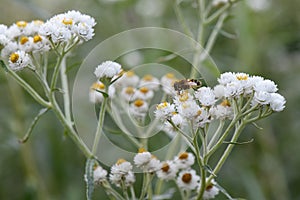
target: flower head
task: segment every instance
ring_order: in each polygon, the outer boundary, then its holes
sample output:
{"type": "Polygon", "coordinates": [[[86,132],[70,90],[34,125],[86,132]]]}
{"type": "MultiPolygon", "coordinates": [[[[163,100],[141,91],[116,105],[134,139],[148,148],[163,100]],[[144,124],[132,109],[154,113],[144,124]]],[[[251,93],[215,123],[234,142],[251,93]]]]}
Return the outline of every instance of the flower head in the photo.
{"type": "Polygon", "coordinates": [[[23,69],[30,64],[30,59],[28,55],[28,54],[23,51],[19,51],[12,53],[9,58],[9,65],[13,71],[18,71],[23,69]]]}
{"type": "Polygon", "coordinates": [[[160,168],[156,173],[158,177],[164,180],[171,180],[175,178],[178,170],[176,166],[173,161],[166,161],[162,163],[161,162],[160,168]]]}
{"type": "Polygon", "coordinates": [[[176,165],[178,169],[185,169],[191,167],[194,163],[195,159],[195,156],[191,153],[185,152],[180,153],[179,155],[174,158],[174,162],[176,165]]]}
{"type": "Polygon", "coordinates": [[[192,169],[188,169],[180,172],[176,181],[178,187],[184,190],[193,190],[197,188],[199,184],[200,180],[200,178],[196,173],[196,171],[192,169]]]}
{"type": "Polygon", "coordinates": [[[106,61],[97,66],[97,67],[94,72],[97,78],[112,78],[117,75],[121,72],[121,65],[115,62],[111,61],[106,61]]]}

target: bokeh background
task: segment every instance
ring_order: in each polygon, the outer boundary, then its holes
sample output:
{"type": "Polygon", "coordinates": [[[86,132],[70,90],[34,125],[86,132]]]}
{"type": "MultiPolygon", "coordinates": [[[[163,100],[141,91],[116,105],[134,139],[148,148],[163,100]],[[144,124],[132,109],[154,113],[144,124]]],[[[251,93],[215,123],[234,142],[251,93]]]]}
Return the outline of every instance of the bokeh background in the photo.
{"type": "MultiPolygon", "coordinates": [[[[251,126],[247,127],[240,139],[245,141],[254,138],[254,142],[247,145],[237,146],[218,177],[218,181],[235,197],[258,200],[271,199],[277,200],[294,199],[300,199],[300,122],[300,67],[300,1],[284,0],[244,0],[232,9],[231,17],[226,21],[223,32],[218,38],[211,55],[222,72],[229,71],[242,71],[252,74],[260,75],[273,80],[278,84],[280,93],[286,97],[287,103],[285,110],[259,122],[261,130],[251,126]]],[[[0,78],[0,199],[6,200],[31,199],[67,199],[78,200],[85,199],[85,187],[83,179],[85,159],[83,155],[70,139],[64,136],[62,127],[51,112],[42,118],[36,127],[30,140],[25,144],[19,144],[18,140],[23,134],[40,108],[33,99],[11,80],[1,69],[0,78]]],[[[47,19],[55,14],[74,9],[93,16],[97,22],[94,39],[80,46],[70,61],[75,67],[70,71],[70,76],[74,78],[81,61],[97,44],[113,35],[125,30],[146,26],[157,26],[182,31],[176,18],[173,7],[173,0],[58,0],[0,0],[0,23],[9,25],[19,20],[47,19]]],[[[196,25],[194,0],[187,0],[181,4],[190,26],[196,25]]],[[[95,199],[106,199],[102,190],[96,190],[95,199]]],[[[30,81],[30,76],[26,72],[22,75],[30,81]]],[[[147,60],[147,53],[141,59],[147,60]]],[[[225,199],[221,194],[217,199],[225,199]]]]}

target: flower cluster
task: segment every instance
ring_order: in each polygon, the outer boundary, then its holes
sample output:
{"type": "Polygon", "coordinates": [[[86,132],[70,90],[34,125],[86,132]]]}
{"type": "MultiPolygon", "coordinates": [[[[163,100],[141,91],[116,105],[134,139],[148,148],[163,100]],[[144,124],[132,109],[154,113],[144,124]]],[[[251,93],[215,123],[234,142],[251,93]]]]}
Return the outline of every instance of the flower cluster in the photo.
{"type": "MultiPolygon", "coordinates": [[[[195,160],[195,156],[191,153],[183,152],[175,156],[173,160],[160,161],[153,155],[149,152],[142,148],[141,148],[135,156],[133,160],[135,165],[143,171],[143,173],[156,174],[159,179],[167,181],[175,181],[179,188],[185,191],[191,191],[198,192],[200,188],[200,177],[195,170],[191,168],[195,160]]],[[[133,167],[131,163],[123,159],[119,159],[111,168],[111,171],[109,175],[109,181],[114,185],[118,187],[124,186],[129,188],[135,181],[135,177],[133,171],[132,172],[133,167]]],[[[215,186],[216,184],[215,180],[213,180],[209,183],[206,183],[206,188],[204,192],[204,199],[212,199],[219,193],[219,189],[215,186]]],[[[94,167],[94,183],[98,184],[107,180],[107,171],[100,166],[94,167]]]]}
{"type": "Polygon", "coordinates": [[[157,105],[155,113],[157,118],[165,120],[165,129],[168,133],[175,132],[177,128],[181,128],[188,124],[192,124],[193,129],[202,128],[213,120],[221,120],[232,119],[237,112],[243,112],[247,110],[253,109],[253,111],[264,111],[260,117],[264,117],[273,112],[277,112],[282,111],[285,107],[285,98],[281,95],[277,93],[277,85],[272,81],[259,76],[251,76],[245,73],[239,73],[227,72],[222,74],[218,79],[219,84],[213,88],[207,87],[199,87],[196,91],[183,90],[178,92],[174,97],[172,103],[168,102],[164,102],[157,105]]]}
{"type": "Polygon", "coordinates": [[[58,45],[64,43],[71,46],[80,42],[89,40],[93,37],[94,33],[93,27],[96,23],[94,19],[77,11],[71,11],[61,14],[59,14],[44,22],[40,20],[34,20],[30,22],[24,21],[18,21],[10,26],[8,28],[6,25],[0,24],[0,37],[1,57],[7,60],[12,70],[16,71],[20,70],[29,65],[36,68],[31,61],[36,59],[35,54],[42,54],[58,47],[58,45]]]}

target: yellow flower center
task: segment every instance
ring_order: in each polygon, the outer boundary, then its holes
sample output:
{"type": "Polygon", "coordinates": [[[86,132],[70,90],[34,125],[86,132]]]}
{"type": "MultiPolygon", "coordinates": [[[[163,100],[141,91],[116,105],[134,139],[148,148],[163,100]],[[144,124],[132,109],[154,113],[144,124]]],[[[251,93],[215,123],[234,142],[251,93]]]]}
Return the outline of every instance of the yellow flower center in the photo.
{"type": "Polygon", "coordinates": [[[103,83],[99,82],[97,82],[93,83],[93,85],[91,87],[91,89],[97,90],[101,90],[105,89],[105,85],[103,83]]]}
{"type": "Polygon", "coordinates": [[[139,148],[138,151],[138,153],[142,153],[147,152],[146,149],[142,148],[139,148]]]}
{"type": "Polygon", "coordinates": [[[20,28],[25,28],[27,26],[27,22],[25,21],[20,21],[16,22],[16,25],[20,28]]]}
{"type": "Polygon", "coordinates": [[[222,101],[220,105],[226,107],[224,106],[230,107],[231,106],[230,102],[226,99],[222,101]]]}
{"type": "Polygon", "coordinates": [[[45,23],[41,20],[35,20],[32,22],[36,25],[41,25],[45,23]]]}
{"type": "Polygon", "coordinates": [[[187,92],[183,92],[185,93],[180,94],[179,99],[179,101],[183,102],[188,100],[189,97],[187,92]]]}
{"type": "Polygon", "coordinates": [[[175,77],[176,76],[172,73],[167,73],[165,76],[170,79],[174,79],[175,77]]]}
{"type": "Polygon", "coordinates": [[[186,152],[184,152],[179,155],[179,159],[183,160],[188,158],[188,153],[186,152]]]}
{"type": "Polygon", "coordinates": [[[121,163],[127,162],[125,159],[120,159],[115,163],[118,165],[123,164],[121,163]]]}
{"type": "Polygon", "coordinates": [[[126,76],[129,77],[131,77],[135,75],[136,74],[132,71],[128,71],[127,73],[126,71],[126,76]]]}
{"type": "Polygon", "coordinates": [[[12,53],[10,56],[10,61],[13,63],[17,62],[18,58],[19,60],[19,55],[16,53],[12,53]]]}
{"type": "Polygon", "coordinates": [[[20,43],[22,45],[23,45],[27,42],[29,41],[28,37],[24,36],[22,38],[21,36],[20,43]]]}
{"type": "Polygon", "coordinates": [[[248,76],[246,75],[240,74],[242,75],[238,75],[235,77],[239,80],[247,80],[248,78],[248,76]]]}
{"type": "Polygon", "coordinates": [[[169,163],[164,163],[161,168],[162,171],[166,173],[167,172],[169,171],[170,167],[168,164],[169,163]]]}
{"type": "Polygon", "coordinates": [[[125,89],[125,93],[129,95],[134,94],[134,88],[132,87],[128,87],[125,89]]]}
{"type": "Polygon", "coordinates": [[[163,103],[158,104],[156,108],[158,109],[162,109],[167,107],[168,105],[168,103],[167,102],[163,102],[163,103]]]}
{"type": "Polygon", "coordinates": [[[39,35],[35,35],[33,38],[33,42],[35,43],[40,42],[42,41],[42,37],[39,35]]]}
{"type": "Polygon", "coordinates": [[[70,18],[64,18],[62,22],[63,24],[68,25],[72,25],[73,24],[73,20],[70,18]]]}
{"type": "Polygon", "coordinates": [[[140,89],[140,93],[141,92],[145,94],[149,92],[149,89],[146,87],[141,87],[140,89]]]}
{"type": "Polygon", "coordinates": [[[144,79],[142,80],[149,81],[153,80],[153,76],[151,75],[146,75],[142,78],[144,79]]]}
{"type": "Polygon", "coordinates": [[[202,113],[202,111],[200,110],[197,111],[197,116],[200,116],[202,113]]]}
{"type": "Polygon", "coordinates": [[[140,107],[144,105],[144,101],[139,99],[135,101],[134,104],[136,107],[140,107]]]}
{"type": "Polygon", "coordinates": [[[192,179],[192,175],[189,173],[185,173],[184,175],[183,173],[182,180],[184,183],[189,183],[192,179]]]}

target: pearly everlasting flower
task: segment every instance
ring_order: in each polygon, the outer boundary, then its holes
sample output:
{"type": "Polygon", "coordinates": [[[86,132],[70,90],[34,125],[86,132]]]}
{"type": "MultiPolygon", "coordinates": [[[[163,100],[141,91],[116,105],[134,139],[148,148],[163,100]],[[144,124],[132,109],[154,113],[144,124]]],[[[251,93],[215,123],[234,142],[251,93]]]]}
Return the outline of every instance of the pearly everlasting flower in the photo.
{"type": "Polygon", "coordinates": [[[256,104],[266,105],[270,103],[271,99],[271,94],[267,92],[263,91],[258,91],[260,92],[255,92],[254,95],[252,103],[252,105],[258,105],[256,104]]]}
{"type": "Polygon", "coordinates": [[[167,102],[162,102],[164,103],[161,103],[156,106],[155,115],[157,118],[162,119],[169,119],[173,114],[174,112],[175,114],[175,107],[174,105],[167,102]]]}
{"type": "Polygon", "coordinates": [[[218,78],[218,81],[221,85],[225,85],[224,86],[237,80],[236,79],[235,73],[231,72],[224,72],[226,73],[222,73],[220,76],[220,78],[218,78]]]}
{"type": "Polygon", "coordinates": [[[197,111],[197,115],[195,121],[196,123],[194,125],[195,127],[193,128],[197,129],[199,127],[203,128],[205,125],[206,124],[211,122],[211,118],[210,113],[206,110],[208,109],[206,109],[202,107],[203,108],[201,108],[197,111]]]}
{"type": "Polygon", "coordinates": [[[122,77],[118,80],[117,79],[116,84],[121,86],[124,87],[136,87],[138,84],[140,79],[133,71],[129,71],[125,73],[124,73],[122,77]]]}
{"type": "Polygon", "coordinates": [[[203,196],[203,199],[206,200],[216,198],[214,197],[218,195],[220,190],[215,186],[216,184],[215,180],[213,179],[210,181],[212,182],[207,185],[206,186],[203,196]]]}
{"type": "Polygon", "coordinates": [[[265,80],[257,82],[254,86],[254,90],[257,92],[264,92],[273,93],[278,91],[277,85],[272,81],[270,80],[265,80]]]}
{"type": "Polygon", "coordinates": [[[233,109],[230,104],[228,100],[224,100],[222,103],[216,106],[212,107],[209,111],[210,113],[213,118],[223,120],[228,119],[232,119],[234,114],[233,109]]]}
{"type": "Polygon", "coordinates": [[[151,90],[156,90],[158,89],[160,84],[159,80],[155,77],[152,77],[154,76],[147,74],[149,75],[146,75],[140,80],[139,87],[146,87],[150,89],[151,90]]]}
{"type": "Polygon", "coordinates": [[[176,92],[173,86],[175,81],[178,80],[174,77],[176,76],[172,73],[168,73],[162,77],[160,81],[162,86],[162,89],[166,94],[171,95],[175,95],[176,93],[176,92]]]}
{"type": "Polygon", "coordinates": [[[230,98],[238,96],[242,94],[243,92],[243,88],[242,84],[239,83],[241,82],[236,81],[232,81],[234,82],[228,83],[225,87],[225,92],[224,96],[230,98]]]}
{"type": "Polygon", "coordinates": [[[173,100],[175,105],[178,106],[182,105],[184,103],[188,103],[194,101],[194,99],[192,95],[186,91],[184,92],[183,92],[175,96],[173,100]]]}
{"type": "Polygon", "coordinates": [[[153,98],[154,94],[153,90],[151,90],[147,87],[142,87],[140,88],[136,91],[134,95],[134,99],[136,99],[149,100],[153,98]]]}
{"type": "Polygon", "coordinates": [[[33,38],[31,37],[22,36],[21,38],[20,36],[19,45],[19,49],[25,52],[27,52],[27,53],[32,51],[33,45],[33,38]]]}
{"type": "Polygon", "coordinates": [[[18,51],[19,47],[17,43],[15,42],[8,42],[4,47],[1,52],[1,56],[3,57],[7,57],[9,56],[13,53],[17,51],[18,51]]]}
{"type": "Polygon", "coordinates": [[[223,85],[216,85],[214,88],[214,93],[216,98],[220,99],[224,97],[225,95],[225,86],[223,85]]]}
{"type": "Polygon", "coordinates": [[[109,176],[110,181],[114,184],[119,187],[121,186],[122,181],[124,181],[125,185],[125,186],[129,186],[135,182],[135,178],[133,173],[132,170],[133,167],[132,167],[131,163],[123,159],[119,159],[116,164],[113,165],[111,169],[111,173],[109,176]]]}
{"type": "Polygon", "coordinates": [[[51,47],[50,46],[49,40],[45,37],[37,34],[33,36],[33,42],[32,46],[34,54],[36,52],[45,52],[49,51],[51,47]]]}
{"type": "Polygon", "coordinates": [[[136,91],[136,89],[130,86],[123,88],[122,89],[120,93],[120,97],[124,100],[128,102],[134,100],[134,95],[136,91]]]}
{"type": "Polygon", "coordinates": [[[278,112],[282,111],[285,107],[286,100],[285,99],[283,96],[277,93],[272,93],[270,99],[270,106],[273,111],[278,112]]]}
{"type": "MultiPolygon", "coordinates": [[[[90,102],[95,103],[101,103],[103,100],[103,94],[99,91],[105,92],[105,89],[106,87],[102,82],[98,81],[94,83],[93,84],[90,89],[89,96],[90,102]]],[[[108,94],[110,98],[114,97],[115,93],[115,89],[113,85],[110,85],[108,89],[108,94]]]]}
{"type": "Polygon", "coordinates": [[[177,168],[180,169],[185,169],[190,167],[194,164],[195,158],[195,157],[192,153],[184,152],[182,153],[181,153],[177,156],[174,158],[174,162],[177,168]]]}
{"type": "Polygon", "coordinates": [[[9,58],[9,65],[12,70],[17,71],[24,69],[25,67],[29,65],[31,60],[30,59],[28,55],[28,54],[23,51],[19,51],[12,53],[9,58]]]}
{"type": "Polygon", "coordinates": [[[215,95],[212,89],[208,87],[203,87],[199,88],[195,93],[195,96],[200,102],[202,106],[210,106],[214,105],[214,104],[216,101],[215,95]]]}
{"type": "Polygon", "coordinates": [[[115,62],[111,61],[106,61],[97,66],[97,67],[94,72],[97,78],[112,78],[117,75],[120,74],[121,70],[121,65],[115,62]]]}
{"type": "Polygon", "coordinates": [[[146,115],[147,112],[149,108],[149,106],[147,102],[143,100],[139,99],[136,100],[130,104],[130,108],[129,109],[131,110],[129,110],[132,115],[138,119],[139,119],[143,120],[146,115]]]}
{"type": "Polygon", "coordinates": [[[190,102],[185,102],[180,104],[177,108],[178,113],[184,117],[184,118],[189,119],[193,119],[199,115],[200,106],[195,102],[197,101],[188,101],[190,102]]]}
{"type": "Polygon", "coordinates": [[[175,179],[178,169],[177,168],[173,161],[166,161],[162,163],[161,162],[160,168],[156,173],[159,178],[165,180],[170,180],[175,179]]]}
{"type": "Polygon", "coordinates": [[[93,174],[93,178],[95,183],[98,184],[105,180],[106,180],[107,176],[107,171],[100,166],[97,166],[94,170],[93,174]]]}
{"type": "Polygon", "coordinates": [[[189,191],[190,190],[195,190],[198,186],[200,181],[200,177],[197,175],[195,170],[191,169],[187,169],[180,172],[176,181],[177,184],[179,188],[189,191]]]}
{"type": "Polygon", "coordinates": [[[134,163],[137,167],[142,168],[144,168],[150,161],[152,157],[151,153],[146,151],[145,149],[141,148],[138,153],[134,158],[134,163]]]}

